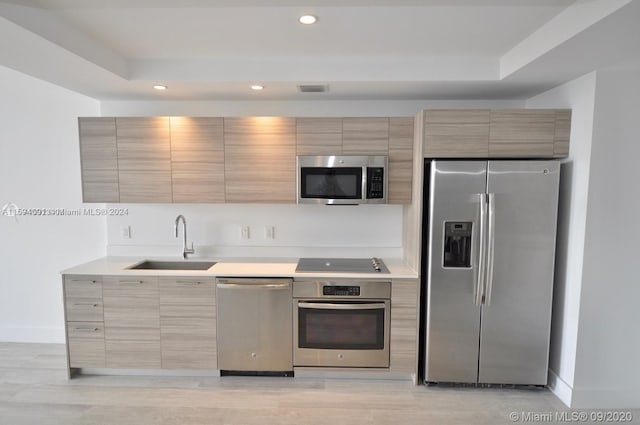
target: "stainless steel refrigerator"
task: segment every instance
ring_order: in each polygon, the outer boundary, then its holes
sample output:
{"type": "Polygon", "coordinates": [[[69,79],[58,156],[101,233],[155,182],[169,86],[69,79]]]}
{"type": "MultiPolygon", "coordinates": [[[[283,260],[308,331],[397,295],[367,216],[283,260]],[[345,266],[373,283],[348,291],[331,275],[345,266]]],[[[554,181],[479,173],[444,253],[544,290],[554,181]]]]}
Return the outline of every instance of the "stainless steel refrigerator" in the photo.
{"type": "Polygon", "coordinates": [[[426,279],[424,306],[424,379],[426,383],[440,382],[535,385],[546,385],[549,347],[559,179],[559,162],[550,160],[502,160],[462,161],[434,160],[425,162],[425,207],[423,225],[423,274],[426,279]]]}

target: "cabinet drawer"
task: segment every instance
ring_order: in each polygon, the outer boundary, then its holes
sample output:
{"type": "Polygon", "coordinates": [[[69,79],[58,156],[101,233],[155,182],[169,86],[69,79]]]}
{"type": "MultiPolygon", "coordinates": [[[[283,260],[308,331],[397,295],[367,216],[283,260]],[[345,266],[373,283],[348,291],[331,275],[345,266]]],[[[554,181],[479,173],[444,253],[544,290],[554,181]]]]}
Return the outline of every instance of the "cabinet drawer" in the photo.
{"type": "Polygon", "coordinates": [[[196,306],[199,305],[214,305],[215,283],[213,279],[199,278],[160,278],[159,284],[160,304],[196,306]]]}
{"type": "Polygon", "coordinates": [[[81,298],[67,298],[65,303],[66,309],[66,319],[70,322],[84,321],[103,322],[103,304],[101,299],[81,298]]]}
{"type": "Polygon", "coordinates": [[[104,339],[104,326],[102,322],[79,321],[77,322],[67,322],[67,334],[69,339],[104,339]]]}
{"type": "Polygon", "coordinates": [[[105,367],[105,355],[104,328],[102,322],[68,322],[67,327],[69,362],[70,367],[105,367]]]}
{"type": "Polygon", "coordinates": [[[158,297],[158,282],[157,278],[137,278],[133,277],[107,277],[104,279],[103,292],[104,299],[113,298],[128,298],[132,303],[139,302],[144,302],[145,298],[153,299],[158,297]]]}
{"type": "Polygon", "coordinates": [[[98,276],[65,276],[64,282],[65,288],[65,296],[68,298],[102,298],[102,279],[98,276]]]}

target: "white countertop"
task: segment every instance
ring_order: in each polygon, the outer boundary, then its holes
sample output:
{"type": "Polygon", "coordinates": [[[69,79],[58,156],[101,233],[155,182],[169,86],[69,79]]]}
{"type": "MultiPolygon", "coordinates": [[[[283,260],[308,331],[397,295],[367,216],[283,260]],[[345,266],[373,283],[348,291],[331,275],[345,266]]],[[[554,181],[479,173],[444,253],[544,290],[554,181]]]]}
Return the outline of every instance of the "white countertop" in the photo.
{"type": "Polygon", "coordinates": [[[184,276],[235,277],[239,276],[254,277],[274,277],[315,278],[320,277],[324,279],[337,278],[389,278],[393,279],[408,278],[417,278],[418,273],[410,267],[401,259],[382,258],[390,273],[295,273],[298,258],[192,258],[185,260],[178,257],[103,257],[99,259],[63,270],[61,274],[88,275],[117,275],[160,276],[184,276]],[[207,270],[132,270],[128,269],[144,260],[197,262],[204,261],[216,261],[216,264],[207,270]]]}

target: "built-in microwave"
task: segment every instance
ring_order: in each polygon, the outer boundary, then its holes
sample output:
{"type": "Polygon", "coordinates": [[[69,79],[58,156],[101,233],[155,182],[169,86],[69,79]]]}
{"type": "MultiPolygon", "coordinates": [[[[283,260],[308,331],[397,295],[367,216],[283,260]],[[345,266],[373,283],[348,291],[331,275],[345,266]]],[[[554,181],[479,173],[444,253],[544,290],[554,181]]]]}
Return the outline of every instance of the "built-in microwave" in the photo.
{"type": "Polygon", "coordinates": [[[310,203],[331,204],[387,204],[387,156],[297,156],[297,203],[302,204],[310,203]]]}

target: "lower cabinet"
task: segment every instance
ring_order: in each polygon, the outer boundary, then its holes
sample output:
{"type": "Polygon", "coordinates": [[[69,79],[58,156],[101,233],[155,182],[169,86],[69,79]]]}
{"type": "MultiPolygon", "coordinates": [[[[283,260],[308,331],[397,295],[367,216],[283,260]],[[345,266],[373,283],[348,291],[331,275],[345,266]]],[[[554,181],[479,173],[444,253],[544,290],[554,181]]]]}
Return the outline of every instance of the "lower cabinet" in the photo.
{"type": "Polygon", "coordinates": [[[417,279],[392,279],[391,309],[390,352],[390,372],[416,374],[417,370],[418,326],[419,287],[417,279]]]}
{"type": "Polygon", "coordinates": [[[215,287],[214,279],[202,278],[160,278],[159,284],[160,306],[161,356],[162,369],[195,369],[204,370],[217,369],[215,287]]]}
{"type": "Polygon", "coordinates": [[[104,327],[103,322],[68,322],[67,326],[69,361],[69,366],[73,368],[100,368],[106,366],[105,355],[104,327]]]}
{"type": "Polygon", "coordinates": [[[158,285],[158,278],[154,277],[137,278],[133,277],[104,277],[103,282],[104,315],[106,361],[106,368],[144,368],[157,369],[161,368],[160,347],[160,323],[158,285]]]}
{"type": "Polygon", "coordinates": [[[69,368],[158,369],[182,369],[217,370],[215,286],[214,278],[173,277],[97,276],[65,275],[63,279],[69,368]]]}
{"type": "Polygon", "coordinates": [[[89,276],[69,275],[64,277],[63,282],[68,354],[70,368],[96,368],[105,367],[105,354],[102,285],[102,278],[98,276],[89,276]]]}
{"type": "MultiPolygon", "coordinates": [[[[211,277],[101,276],[85,276],[65,275],[63,279],[69,368],[156,369],[168,369],[217,370],[215,279],[211,277]]],[[[392,279],[390,334],[390,373],[415,376],[417,369],[419,284],[417,279],[392,279]]]]}

